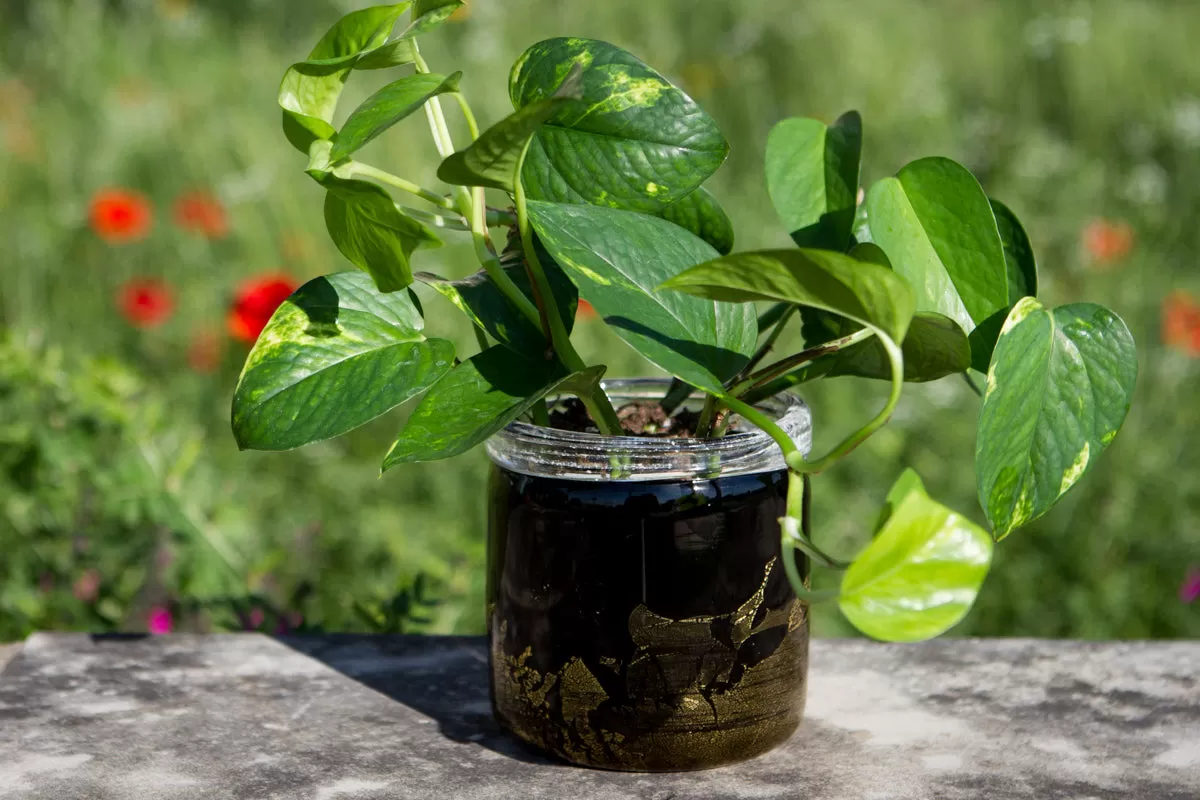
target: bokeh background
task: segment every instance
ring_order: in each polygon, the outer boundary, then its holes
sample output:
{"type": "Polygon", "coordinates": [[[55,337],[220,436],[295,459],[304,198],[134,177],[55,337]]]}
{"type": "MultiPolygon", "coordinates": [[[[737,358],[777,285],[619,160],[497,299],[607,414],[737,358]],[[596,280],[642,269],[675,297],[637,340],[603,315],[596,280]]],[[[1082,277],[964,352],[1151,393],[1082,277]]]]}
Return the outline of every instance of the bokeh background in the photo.
{"type": "MultiPolygon", "coordinates": [[[[275,97],[280,77],[341,14],[369,3],[339,0],[2,0],[0,21],[0,642],[40,629],[130,630],[220,629],[480,632],[482,628],[484,453],[378,474],[378,463],[406,413],[403,408],[344,438],[286,454],[238,453],[228,426],[229,400],[248,342],[294,283],[348,267],[323,233],[321,189],[303,174],[304,160],[283,139],[275,97]]],[[[717,118],[734,150],[710,185],[734,217],[741,248],[787,243],[768,201],[760,165],[770,125],[791,114],[831,119],[853,107],[865,116],[864,185],[919,157],[940,154],[959,159],[1023,219],[1036,247],[1044,297],[1053,304],[1088,299],[1110,305],[1127,320],[1140,346],[1137,400],[1121,435],[1089,476],[1048,516],[1004,541],[976,608],[955,634],[1141,638],[1200,636],[1200,432],[1196,427],[1200,366],[1200,60],[1194,55],[1200,4],[1118,0],[1089,2],[829,0],[547,2],[543,0],[476,0],[450,24],[421,41],[434,71],[465,70],[463,85],[484,125],[509,112],[505,79],[515,56],[539,38],[567,34],[607,39],[634,52],[680,83],[717,118]]],[[[905,464],[915,466],[937,498],[981,521],[971,468],[978,401],[959,379],[909,388],[893,423],[816,484],[816,534],[832,552],[848,555],[864,542],[885,490],[905,464]]],[[[822,440],[832,442],[881,402],[881,386],[841,378],[806,389],[822,440]]],[[[361,158],[432,186],[438,158],[418,115],[374,142],[361,158]]],[[[594,320],[576,333],[584,358],[609,364],[611,375],[647,373],[638,358],[594,320]]],[[[420,268],[455,277],[474,270],[468,246],[452,245],[421,254],[420,268]]],[[[426,298],[429,328],[470,348],[471,335],[444,301],[426,298]]],[[[355,73],[341,104],[342,116],[384,81],[388,74],[355,73]]],[[[818,612],[817,635],[850,635],[835,613],[818,612]]]]}

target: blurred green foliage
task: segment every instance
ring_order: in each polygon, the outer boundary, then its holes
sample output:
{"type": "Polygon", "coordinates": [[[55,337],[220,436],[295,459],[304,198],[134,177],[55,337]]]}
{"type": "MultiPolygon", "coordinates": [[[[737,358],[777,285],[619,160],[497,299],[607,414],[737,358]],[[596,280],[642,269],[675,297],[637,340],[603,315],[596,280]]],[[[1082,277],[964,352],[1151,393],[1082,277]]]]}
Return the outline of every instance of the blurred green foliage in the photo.
{"type": "MultiPolygon", "coordinates": [[[[0,322],[7,333],[0,371],[0,641],[39,628],[143,627],[146,608],[167,603],[184,625],[199,627],[316,626],[330,629],[480,631],[483,618],[483,453],[378,475],[377,459],[407,411],[390,414],[350,436],[286,454],[238,453],[228,429],[228,402],[245,346],[224,337],[225,318],[240,280],[280,269],[302,279],[348,267],[322,232],[321,193],[281,135],[275,98],[279,77],[339,15],[366,2],[239,0],[10,0],[0,5],[0,322]],[[89,200],[109,186],[143,191],[154,207],[154,226],[142,242],[108,245],[88,225],[89,200]],[[120,316],[113,298],[127,279],[148,276],[169,282],[178,306],[162,327],[136,331],[120,316]],[[195,188],[215,194],[230,216],[230,235],[214,241],[188,234],[171,222],[174,198],[195,188]],[[222,347],[215,371],[188,362],[198,336],[217,334],[222,347]],[[78,600],[74,587],[89,568],[100,576],[96,600],[78,600]]],[[[740,248],[787,244],[763,187],[762,153],[770,125],[791,114],[831,120],[850,107],[862,112],[865,126],[864,185],[923,155],[945,154],[967,164],[1026,224],[1041,266],[1041,295],[1050,305],[1086,299],[1109,305],[1130,323],[1142,358],[1138,396],[1123,432],[1084,482],[1049,516],[998,545],[993,572],[960,634],[1101,637],[1200,636],[1200,607],[1181,603],[1177,589],[1200,559],[1200,436],[1193,404],[1200,382],[1200,360],[1161,344],[1161,303],[1172,290],[1200,292],[1200,229],[1191,221],[1200,196],[1200,62],[1193,54],[1200,5],[1143,0],[919,2],[810,0],[565,3],[475,0],[468,15],[430,37],[423,50],[435,71],[465,70],[463,85],[484,125],[509,111],[504,79],[514,58],[537,38],[568,34],[613,40],[677,80],[717,118],[734,151],[711,185],[733,218],[740,248]],[[1081,243],[1084,229],[1098,217],[1128,224],[1134,238],[1106,255],[1081,243]]],[[[906,463],[918,469],[933,496],[981,521],[970,462],[978,399],[954,379],[909,388],[890,425],[816,484],[816,533],[831,551],[846,555],[864,543],[882,496],[906,463]]],[[[830,444],[882,402],[884,387],[843,378],[808,391],[821,437],[830,444]]],[[[418,116],[369,144],[361,158],[434,186],[437,155],[418,116]]],[[[642,374],[648,368],[597,323],[584,323],[575,338],[585,360],[610,364],[609,375],[642,374]]],[[[470,334],[442,299],[425,292],[428,327],[473,353],[470,334]]],[[[454,277],[473,271],[469,245],[454,244],[420,257],[415,267],[454,277]]],[[[342,107],[349,110],[388,77],[372,74],[350,83],[342,107]]],[[[848,634],[834,613],[818,616],[818,634],[848,634]]]]}

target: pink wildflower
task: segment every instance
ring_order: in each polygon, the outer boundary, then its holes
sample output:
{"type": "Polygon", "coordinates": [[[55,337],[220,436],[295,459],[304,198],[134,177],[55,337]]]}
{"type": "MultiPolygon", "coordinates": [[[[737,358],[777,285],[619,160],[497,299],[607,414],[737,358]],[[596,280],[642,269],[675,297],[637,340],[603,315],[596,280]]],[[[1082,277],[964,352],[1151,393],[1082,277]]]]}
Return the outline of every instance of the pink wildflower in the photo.
{"type": "Polygon", "coordinates": [[[157,635],[170,633],[173,627],[173,619],[171,613],[166,607],[156,606],[151,608],[147,616],[147,626],[150,633],[157,635]]]}
{"type": "Polygon", "coordinates": [[[1179,600],[1187,605],[1200,598],[1200,569],[1192,568],[1179,589],[1179,600]]]}

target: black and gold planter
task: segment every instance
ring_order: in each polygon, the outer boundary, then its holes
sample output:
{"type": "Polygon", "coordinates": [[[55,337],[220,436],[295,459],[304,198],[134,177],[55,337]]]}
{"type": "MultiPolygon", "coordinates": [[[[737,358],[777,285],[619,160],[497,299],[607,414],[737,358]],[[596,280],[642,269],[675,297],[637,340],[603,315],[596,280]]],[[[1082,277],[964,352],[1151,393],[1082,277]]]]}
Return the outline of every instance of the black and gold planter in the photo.
{"type": "MultiPolygon", "coordinates": [[[[500,724],[532,747],[579,765],[619,770],[664,771],[708,768],[760,755],[786,740],[798,726],[805,702],[809,609],[793,594],[781,564],[778,517],[783,516],[787,477],[776,445],[762,432],[737,433],[719,440],[619,438],[567,432],[515,423],[488,443],[494,466],[490,484],[488,614],[493,710],[500,724]]],[[[788,397],[763,405],[806,451],[810,434],[808,409],[797,399],[788,397]]],[[[625,381],[605,386],[616,401],[664,395],[666,384],[658,381],[625,381]]]]}

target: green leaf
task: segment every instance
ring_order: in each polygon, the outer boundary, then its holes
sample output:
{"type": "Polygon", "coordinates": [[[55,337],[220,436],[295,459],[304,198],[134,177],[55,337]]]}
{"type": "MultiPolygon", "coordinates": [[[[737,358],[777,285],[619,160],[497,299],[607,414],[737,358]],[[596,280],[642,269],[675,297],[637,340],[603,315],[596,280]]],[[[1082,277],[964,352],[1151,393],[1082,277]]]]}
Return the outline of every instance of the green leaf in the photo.
{"type": "Polygon", "coordinates": [[[594,206],[530,202],[529,215],[542,243],[604,320],[624,341],[652,362],[691,385],[720,392],[722,383],[743,367],[756,346],[757,324],[753,307],[711,302],[677,293],[655,291],[658,285],[678,272],[717,255],[710,245],[678,226],[658,218],[633,212],[594,206]]]}
{"type": "Polygon", "coordinates": [[[510,79],[510,96],[515,108],[521,109],[552,95],[576,63],[582,68],[582,102],[551,117],[532,140],[521,175],[529,199],[568,203],[587,203],[654,213],[688,196],[723,163],[729,147],[713,120],[688,96],[630,53],[602,41],[561,37],[534,44],[515,62],[510,79]]]}
{"type": "MultiPolygon", "coordinates": [[[[1004,250],[1008,281],[1009,305],[1015,305],[1022,297],[1036,296],[1037,286],[1036,264],[1032,248],[1023,227],[1013,212],[997,200],[990,199],[990,204],[995,215],[1004,250]]],[[[969,341],[972,353],[972,368],[984,373],[988,370],[995,345],[1010,308],[1005,307],[979,323],[970,333],[969,341]]]]}
{"type": "Polygon", "coordinates": [[[337,162],[349,156],[401,120],[419,110],[431,98],[441,94],[457,91],[462,72],[456,72],[447,77],[433,74],[416,74],[407,76],[385,86],[362,103],[348,118],[341,129],[332,139],[332,148],[329,156],[330,162],[337,162]]]}
{"type": "Polygon", "coordinates": [[[496,346],[482,352],[457,366],[421,400],[383,462],[384,471],[398,464],[442,459],[463,453],[481,443],[527,411],[538,399],[565,386],[595,384],[603,373],[604,367],[595,367],[571,375],[557,361],[524,358],[505,347],[496,346]]]}
{"type": "Polygon", "coordinates": [[[393,292],[408,287],[412,281],[410,256],[417,247],[437,247],[441,242],[426,226],[401,212],[384,189],[367,181],[342,179],[326,173],[318,176],[318,180],[327,190],[324,211],[327,228],[338,250],[353,264],[371,275],[380,292],[393,292]]]}
{"type": "Polygon", "coordinates": [[[896,271],[916,289],[917,310],[938,312],[957,321],[966,333],[995,313],[1009,307],[1006,258],[996,221],[985,193],[968,170],[946,158],[925,158],[906,165],[895,177],[884,179],[873,185],[866,198],[871,239],[886,251],[896,271]]]}
{"type": "Polygon", "coordinates": [[[517,172],[531,138],[545,121],[580,98],[581,69],[575,64],[551,97],[531,103],[520,109],[487,130],[465,150],[454,153],[442,162],[438,170],[438,177],[445,182],[458,185],[490,187],[512,192],[518,179],[517,172]]]}
{"type": "Polygon", "coordinates": [[[234,395],[232,416],[234,434],[241,449],[282,450],[337,436],[359,426],[397,406],[438,381],[452,366],[455,351],[451,342],[423,337],[423,319],[410,293],[379,294],[368,276],[358,272],[343,272],[316,279],[305,284],[277,309],[247,358],[234,395]]]}
{"type": "Polygon", "coordinates": [[[413,6],[412,21],[408,27],[401,35],[401,39],[409,39],[429,31],[441,25],[461,7],[466,4],[461,0],[415,0],[413,6]]]}
{"type": "Polygon", "coordinates": [[[852,624],[868,636],[887,641],[909,642],[927,639],[941,634],[961,620],[973,604],[991,563],[993,544],[986,531],[928,497],[915,474],[904,473],[889,495],[883,523],[875,538],[844,573],[838,605],[852,624]]]}
{"type": "MultiPolygon", "coordinates": [[[[495,339],[530,358],[539,358],[545,353],[547,343],[540,328],[515,309],[484,270],[462,279],[450,280],[426,273],[418,273],[414,276],[437,291],[468,316],[472,323],[483,328],[495,339]]],[[[578,291],[573,283],[553,261],[546,259],[542,263],[559,309],[564,312],[567,331],[571,330],[578,301],[578,291]]],[[[533,295],[527,274],[522,265],[505,267],[505,271],[519,288],[532,302],[533,295]]]]}
{"type": "Polygon", "coordinates": [[[707,242],[719,253],[723,255],[730,253],[734,245],[734,232],[732,223],[724,210],[716,199],[705,187],[701,186],[690,194],[662,210],[657,215],[685,229],[707,242]]]}
{"type": "Polygon", "coordinates": [[[830,251],[798,249],[794,250],[770,250],[732,254],[694,267],[665,282],[662,287],[721,301],[748,302],[763,300],[780,300],[833,313],[881,330],[895,341],[903,340],[913,313],[914,296],[905,281],[887,268],[830,251]]]}
{"type": "Polygon", "coordinates": [[[774,207],[796,243],[802,247],[819,248],[844,252],[849,246],[856,208],[862,143],[862,124],[860,115],[854,110],[843,115],[830,127],[815,119],[793,118],[783,120],[772,129],[767,141],[765,163],[768,190],[774,207]]]}
{"type": "Polygon", "coordinates": [[[283,110],[283,125],[286,137],[297,149],[307,154],[312,141],[331,138],[334,134],[332,123],[338,100],[348,74],[361,56],[384,46],[397,19],[411,4],[405,3],[374,7],[350,13],[339,20],[322,38],[314,48],[306,61],[292,65],[285,74],[278,93],[278,102],[283,110]]]}
{"type": "Polygon", "coordinates": [[[1036,261],[1029,239],[1019,219],[1007,206],[995,199],[988,198],[995,216],[1005,256],[1007,271],[1009,294],[1009,304],[1014,305],[1022,298],[1027,296],[1036,297],[1038,284],[1036,261]]]}
{"type": "Polygon", "coordinates": [[[411,6],[410,1],[396,4],[376,6],[347,14],[331,27],[309,54],[309,62],[345,58],[378,48],[385,44],[397,20],[411,6]]]}
{"type": "Polygon", "coordinates": [[[999,540],[1018,527],[1040,517],[1088,471],[1119,431],[1130,405],[1136,381],[1137,363],[1133,337],[1119,316],[1099,305],[1080,303],[1049,310],[1029,296],[1018,302],[1003,325],[992,359],[977,432],[976,465],[979,500],[999,540]]]}
{"type": "Polygon", "coordinates": [[[414,63],[416,58],[416,53],[412,40],[404,39],[397,39],[373,50],[364,52],[354,63],[354,69],[361,70],[372,70],[389,68],[414,63]]]}
{"type": "MultiPolygon", "coordinates": [[[[968,339],[954,321],[942,315],[930,312],[918,312],[913,316],[901,346],[904,359],[904,380],[908,382],[926,382],[964,371],[970,366],[971,351],[968,339]]],[[[852,376],[886,380],[891,380],[891,367],[885,350],[877,339],[871,339],[838,352],[826,376],[852,376]]],[[[851,325],[840,336],[849,335],[857,326],[851,325]]]]}

